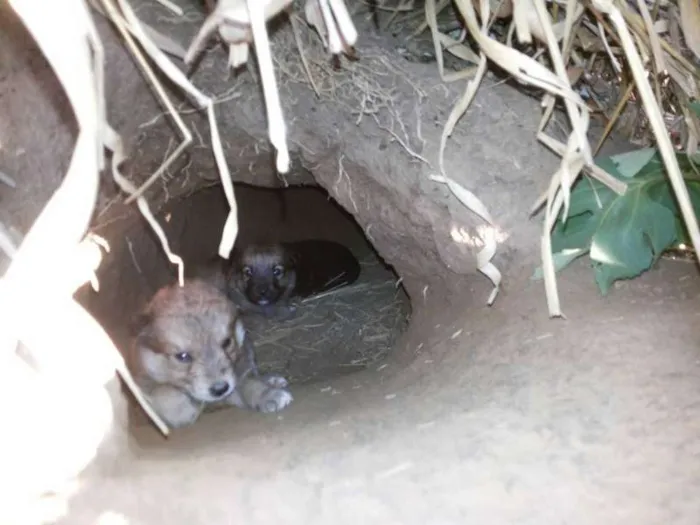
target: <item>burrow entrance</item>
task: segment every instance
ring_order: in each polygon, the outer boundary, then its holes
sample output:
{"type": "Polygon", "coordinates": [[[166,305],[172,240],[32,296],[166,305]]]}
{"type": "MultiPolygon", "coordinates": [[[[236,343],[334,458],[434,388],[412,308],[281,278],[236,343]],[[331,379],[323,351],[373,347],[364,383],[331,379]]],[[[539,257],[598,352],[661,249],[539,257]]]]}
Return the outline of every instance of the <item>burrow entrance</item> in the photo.
{"type": "MultiPolygon", "coordinates": [[[[247,316],[246,325],[255,344],[259,367],[264,371],[284,375],[293,384],[323,380],[363,369],[376,364],[387,356],[408,325],[411,311],[409,299],[396,272],[381,259],[353,218],[322,189],[315,186],[298,186],[281,189],[270,189],[235,183],[236,197],[239,209],[239,235],[236,243],[291,241],[314,238],[336,241],[348,247],[362,265],[359,279],[351,285],[304,299],[294,313],[284,319],[247,316]]],[[[108,239],[124,238],[110,253],[99,275],[101,289],[99,293],[88,292],[82,299],[122,350],[129,344],[128,324],[130,316],[138,309],[162,286],[176,281],[175,269],[167,260],[149,226],[140,217],[124,227],[112,226],[108,239]]],[[[190,266],[202,262],[216,255],[222,228],[229,209],[222,189],[217,183],[169,201],[157,215],[175,252],[190,266]]]]}

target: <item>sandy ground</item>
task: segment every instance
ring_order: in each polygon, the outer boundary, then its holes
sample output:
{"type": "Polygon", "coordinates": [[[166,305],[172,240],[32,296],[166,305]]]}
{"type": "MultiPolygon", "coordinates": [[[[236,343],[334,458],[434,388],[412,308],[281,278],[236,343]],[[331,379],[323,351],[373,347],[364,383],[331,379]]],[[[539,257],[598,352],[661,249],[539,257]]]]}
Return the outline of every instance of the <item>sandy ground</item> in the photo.
{"type": "Polygon", "coordinates": [[[206,415],[198,425],[170,437],[167,443],[152,429],[140,429],[136,459],[121,458],[107,475],[86,477],[69,501],[67,515],[56,523],[87,524],[109,509],[133,525],[162,520],[172,523],[334,523],[459,524],[472,521],[500,524],[697,523],[700,505],[696,496],[700,483],[700,359],[695,305],[700,292],[693,265],[664,261],[661,268],[600,298],[588,268],[581,264],[569,271],[562,290],[569,321],[547,321],[539,285],[508,292],[492,310],[473,305],[446,313],[435,300],[416,313],[408,333],[383,366],[323,383],[296,386],[294,404],[281,415],[268,417],[228,410],[206,415]]]}
{"type": "MultiPolygon", "coordinates": [[[[96,523],[108,513],[128,524],[256,523],[499,524],[697,524],[700,516],[700,403],[697,303],[700,290],[695,265],[664,261],[657,269],[601,298],[584,260],[562,274],[559,285],[566,320],[548,320],[542,286],[527,279],[539,257],[539,220],[527,220],[527,209],[547,184],[557,162],[533,138],[539,117],[538,103],[492,81],[480,90],[473,107],[451,137],[444,164],[449,173],[483,199],[507,236],[495,259],[506,278],[496,305],[486,308],[487,281],[473,271],[473,252],[448,241],[455,224],[472,231],[478,222],[441,186],[431,182],[442,125],[464,85],[439,83],[434,65],[404,60],[396,42],[363,26],[362,61],[333,73],[316,47],[309,47],[324,96],[316,98],[294,64],[279,72],[295,165],[290,182],[309,181],[309,173],[352,215],[384,260],[395,268],[412,300],[412,322],[383,363],[363,371],[294,387],[295,403],[273,418],[231,410],[219,411],[165,441],[148,426],[106,448],[67,493],[56,494],[58,516],[44,522],[76,525],[96,523]],[[358,80],[376,79],[358,91],[358,80]],[[370,105],[357,112],[365,94],[370,105]]],[[[16,25],[0,34],[0,51],[9,67],[0,78],[0,125],[2,167],[23,182],[15,191],[0,187],[1,219],[25,232],[67,166],[74,129],[46,65],[16,25]]],[[[223,70],[224,52],[217,48],[204,59],[194,78],[208,93],[240,95],[217,107],[234,178],[268,187],[283,184],[271,168],[262,105],[251,75],[231,80],[223,70]]],[[[86,301],[100,319],[131,310],[172,276],[155,242],[141,242],[142,225],[125,220],[127,210],[117,203],[95,219],[101,231],[115,241],[102,269],[104,302],[86,301]]],[[[103,22],[97,21],[108,51],[107,86],[111,123],[132,142],[131,174],[137,181],[161,161],[173,136],[150,92],[103,22]]],[[[213,162],[209,148],[196,144],[183,164],[193,163],[177,177],[164,181],[170,195],[153,191],[154,204],[210,182],[213,162]]],[[[166,18],[151,4],[140,11],[188,43],[196,24],[166,18]]],[[[41,452],[62,456],[66,437],[80,428],[48,428],[41,452]]],[[[212,215],[199,215],[199,222],[168,222],[174,241],[218,222],[212,215]]],[[[115,189],[105,176],[99,209],[115,202],[115,189]]],[[[206,131],[201,115],[187,114],[189,124],[206,131]]],[[[276,44],[292,54],[288,32],[276,44]]],[[[188,246],[196,254],[208,251],[205,241],[188,246]]],[[[105,326],[119,339],[118,325],[105,326]]],[[[21,396],[8,401],[21,407],[21,396]]]]}

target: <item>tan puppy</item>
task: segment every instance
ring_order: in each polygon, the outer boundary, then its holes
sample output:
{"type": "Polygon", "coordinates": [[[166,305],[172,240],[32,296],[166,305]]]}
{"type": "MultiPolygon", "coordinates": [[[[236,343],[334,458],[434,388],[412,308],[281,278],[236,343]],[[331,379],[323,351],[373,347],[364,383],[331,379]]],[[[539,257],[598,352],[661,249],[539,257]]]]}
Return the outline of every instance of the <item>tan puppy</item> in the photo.
{"type": "Polygon", "coordinates": [[[294,399],[286,388],[287,380],[278,376],[259,377],[255,366],[251,342],[246,341],[245,327],[238,316],[236,307],[214,286],[202,280],[188,280],[182,288],[176,284],[160,289],[137,319],[134,338],[127,361],[132,373],[154,408],[170,426],[176,428],[194,423],[206,404],[223,403],[265,412],[276,412],[286,407],[294,399]]]}

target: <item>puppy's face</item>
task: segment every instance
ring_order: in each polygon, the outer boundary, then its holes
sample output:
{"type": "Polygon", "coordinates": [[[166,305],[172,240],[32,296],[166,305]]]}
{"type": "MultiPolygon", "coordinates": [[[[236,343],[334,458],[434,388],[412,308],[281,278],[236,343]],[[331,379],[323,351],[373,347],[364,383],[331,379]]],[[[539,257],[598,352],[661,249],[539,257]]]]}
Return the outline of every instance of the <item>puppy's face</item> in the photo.
{"type": "Polygon", "coordinates": [[[277,303],[294,283],[294,270],[291,259],[287,258],[283,249],[277,245],[259,245],[247,247],[242,253],[233,255],[233,265],[235,286],[252,303],[259,306],[267,306],[277,303]]]}
{"type": "Polygon", "coordinates": [[[141,326],[136,339],[135,347],[142,370],[155,383],[177,387],[199,402],[214,402],[229,396],[237,385],[232,365],[243,347],[245,332],[243,324],[237,317],[235,306],[213,286],[202,281],[195,280],[186,282],[183,288],[176,285],[161,289],[152,300],[140,322],[141,326]]]}

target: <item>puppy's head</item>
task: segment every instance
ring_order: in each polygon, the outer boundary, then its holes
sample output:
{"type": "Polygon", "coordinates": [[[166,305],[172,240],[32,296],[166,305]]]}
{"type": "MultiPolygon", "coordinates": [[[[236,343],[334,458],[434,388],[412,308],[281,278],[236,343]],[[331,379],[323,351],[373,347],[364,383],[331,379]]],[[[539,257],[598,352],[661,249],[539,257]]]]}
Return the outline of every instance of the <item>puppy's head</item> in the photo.
{"type": "Polygon", "coordinates": [[[156,384],[168,385],[180,389],[196,400],[202,402],[214,402],[228,396],[236,386],[233,364],[241,350],[245,336],[245,329],[237,314],[235,306],[213,286],[201,280],[190,280],[182,288],[178,284],[163,288],[155,295],[146,309],[136,320],[134,349],[136,360],[143,374],[156,384]]]}
{"type": "Polygon", "coordinates": [[[231,276],[232,283],[250,302],[259,306],[267,306],[276,303],[294,283],[295,274],[292,261],[280,245],[272,244],[270,245],[251,245],[240,251],[235,251],[232,257],[232,268],[233,272],[231,276]]]}

